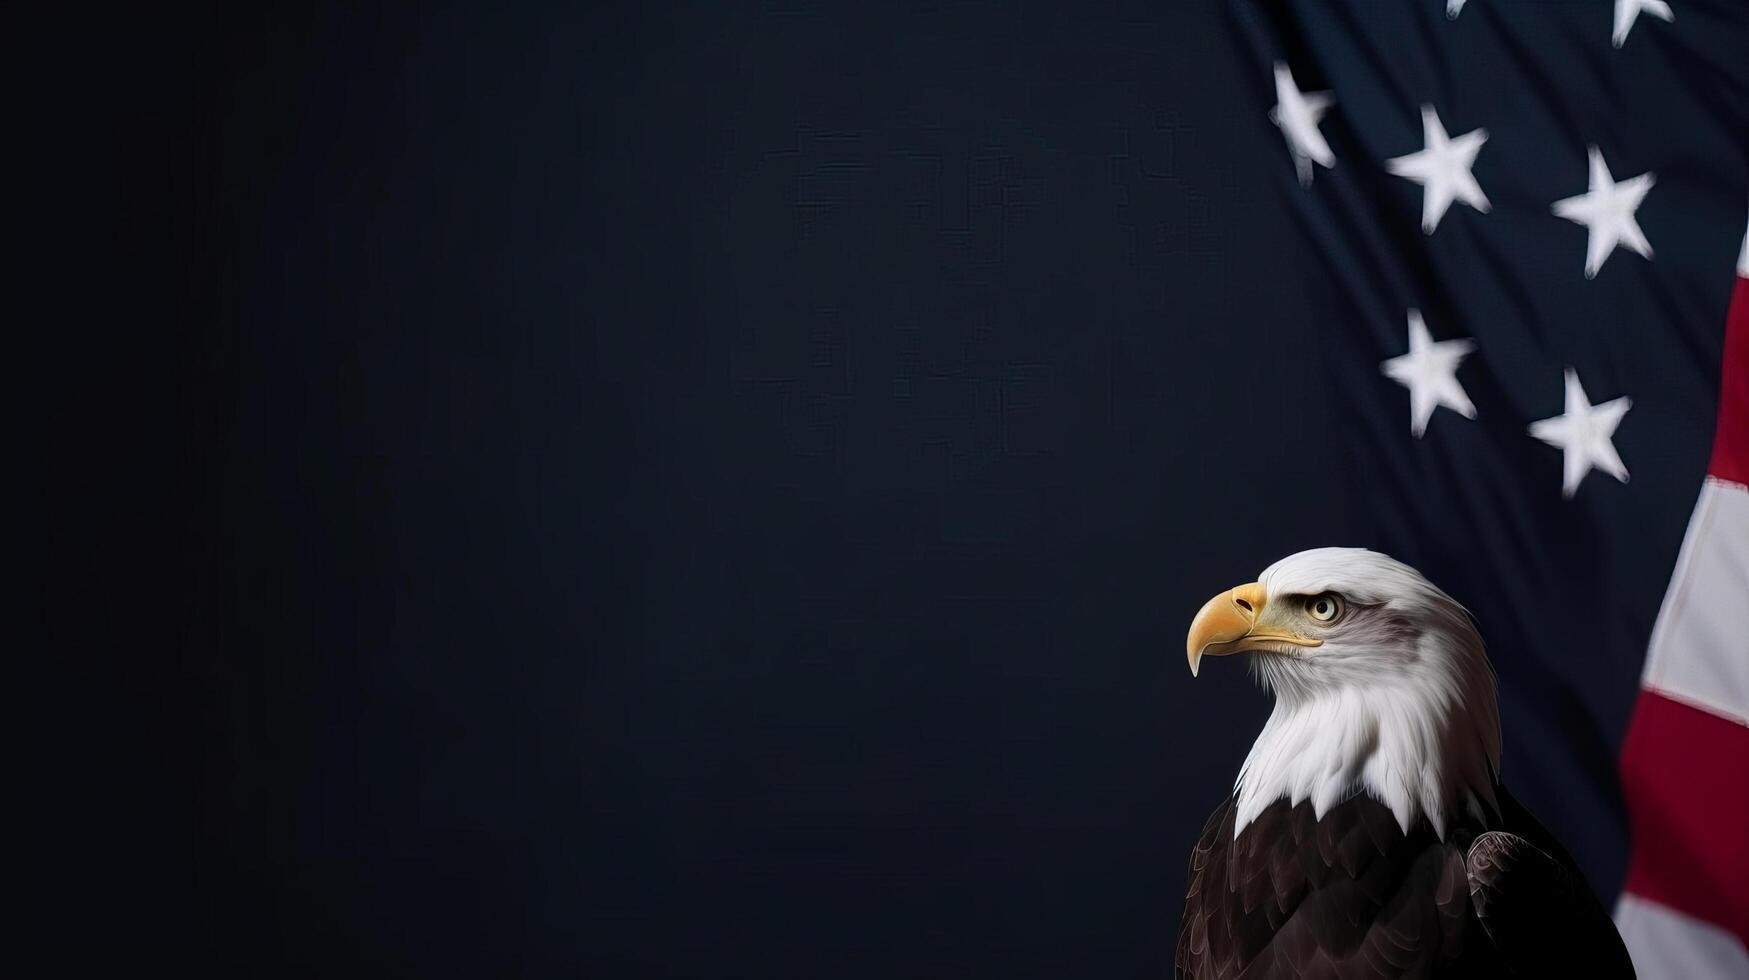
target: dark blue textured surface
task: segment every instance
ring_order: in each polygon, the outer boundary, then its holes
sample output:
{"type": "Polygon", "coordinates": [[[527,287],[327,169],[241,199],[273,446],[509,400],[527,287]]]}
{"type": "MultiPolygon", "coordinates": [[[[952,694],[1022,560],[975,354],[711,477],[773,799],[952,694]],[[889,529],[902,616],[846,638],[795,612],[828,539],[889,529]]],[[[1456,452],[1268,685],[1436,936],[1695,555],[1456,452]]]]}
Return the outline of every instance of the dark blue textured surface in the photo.
{"type": "MultiPolygon", "coordinates": [[[[63,954],[184,962],[234,975],[577,975],[623,977],[1161,976],[1169,971],[1188,849],[1261,724],[1268,702],[1231,663],[1188,678],[1181,637],[1199,603],[1291,550],[1337,542],[1390,546],[1474,606],[1497,652],[1507,703],[1508,780],[1611,888],[1622,843],[1607,776],[1641,649],[1700,474],[1725,291],[1744,199],[1741,143],[1629,140],[1643,121],[1583,136],[1552,102],[1510,98],[1504,69],[1471,95],[1458,58],[1516,64],[1517,30],[1553,32],[1583,4],[1472,4],[1455,26],[1427,4],[1364,4],[1365,16],[1311,24],[1289,59],[1344,100],[1327,128],[1344,163],[1303,195],[1265,110],[1279,12],[1208,4],[938,5],[909,10],[790,4],[631,5],[617,11],[196,8],[80,25],[89,70],[64,76],[56,164],[94,191],[56,200],[67,250],[105,265],[68,302],[70,349],[52,399],[50,627],[99,726],[69,726],[74,761],[48,792],[71,835],[65,903],[106,924],[63,954]],[[1415,98],[1458,90],[1451,125],[1494,130],[1477,170],[1497,209],[1483,224],[1456,208],[1429,249],[1414,227],[1412,187],[1377,174],[1377,154],[1416,148],[1415,98]],[[1523,437],[1523,420],[1558,410],[1560,364],[1577,363],[1597,398],[1626,388],[1637,400],[1620,436],[1633,484],[1590,479],[1573,505],[1558,497],[1558,452],[1523,437]],[[1602,141],[1618,174],[1659,171],[1643,220],[1658,262],[1617,254],[1593,284],[1578,277],[1583,230],[1546,216],[1547,200],[1582,189],[1583,139],[1602,141]],[[1483,420],[1436,417],[1424,443],[1409,440],[1403,392],[1377,374],[1414,303],[1439,337],[1471,332],[1483,347],[1464,374],[1483,420]],[[1522,282],[1474,256],[1526,236],[1522,282]]],[[[1585,81],[1608,55],[1643,65],[1732,42],[1686,4],[1674,28],[1642,24],[1622,53],[1576,37],[1558,87],[1585,81]]],[[[1665,104],[1614,79],[1571,110],[1578,121],[1624,101],[1641,114],[1665,104]]],[[[1743,104],[1740,74],[1689,100],[1710,111],[1743,104]]]]}

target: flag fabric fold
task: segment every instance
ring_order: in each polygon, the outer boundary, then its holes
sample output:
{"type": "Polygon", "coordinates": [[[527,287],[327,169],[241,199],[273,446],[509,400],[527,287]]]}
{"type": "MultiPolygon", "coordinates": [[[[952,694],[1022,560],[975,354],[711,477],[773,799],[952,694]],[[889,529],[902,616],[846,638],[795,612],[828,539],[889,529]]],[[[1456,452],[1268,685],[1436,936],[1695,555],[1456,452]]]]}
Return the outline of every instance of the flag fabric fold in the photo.
{"type": "Polygon", "coordinates": [[[1749,236],[1747,232],[1726,328],[1717,430],[1711,460],[1649,647],[1638,701],[1621,753],[1621,779],[1630,817],[1632,854],[1617,913],[1618,924],[1642,973],[1652,976],[1749,976],[1749,737],[1749,441],[1749,236]]]}
{"type": "Polygon", "coordinates": [[[1507,785],[1565,840],[1616,917],[1643,977],[1749,977],[1749,466],[1749,236],[1749,100],[1724,95],[1749,91],[1749,6],[1625,0],[1610,4],[1280,2],[1240,0],[1233,17],[1254,75],[1259,125],[1271,127],[1276,180],[1320,264],[1306,316],[1345,438],[1354,502],[1373,545],[1409,561],[1446,586],[1475,613],[1500,676],[1507,785]]]}

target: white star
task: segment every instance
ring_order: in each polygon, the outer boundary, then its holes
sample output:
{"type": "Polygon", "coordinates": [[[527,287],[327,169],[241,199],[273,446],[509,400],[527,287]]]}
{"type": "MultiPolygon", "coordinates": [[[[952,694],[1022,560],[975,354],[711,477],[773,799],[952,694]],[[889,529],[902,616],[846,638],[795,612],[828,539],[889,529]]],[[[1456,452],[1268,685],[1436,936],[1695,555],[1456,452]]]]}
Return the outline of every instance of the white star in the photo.
{"type": "Polygon", "coordinates": [[[1286,64],[1278,61],[1274,65],[1274,77],[1278,104],[1270,110],[1269,119],[1281,129],[1293,159],[1300,184],[1310,187],[1314,162],[1326,168],[1332,168],[1336,162],[1333,153],[1318,128],[1318,122],[1334,102],[1329,92],[1300,93],[1286,64]]]}
{"type": "Polygon", "coordinates": [[[1460,363],[1475,347],[1474,342],[1466,338],[1434,342],[1419,310],[1412,309],[1407,312],[1409,353],[1383,361],[1380,368],[1384,374],[1409,389],[1411,404],[1411,432],[1417,438],[1423,437],[1428,422],[1437,408],[1443,406],[1471,419],[1476,418],[1476,409],[1454,375],[1460,363]]]}
{"type": "Polygon", "coordinates": [[[1533,422],[1527,431],[1538,439],[1563,450],[1563,497],[1572,498],[1581,482],[1593,467],[1600,469],[1624,483],[1628,482],[1629,474],[1611,440],[1615,430],[1631,407],[1631,398],[1623,396],[1598,405],[1591,405],[1574,369],[1568,367],[1565,372],[1565,412],[1561,415],[1533,422]]]}
{"type": "Polygon", "coordinates": [[[1458,200],[1483,213],[1491,211],[1491,205],[1471,172],[1477,155],[1488,137],[1486,130],[1477,129],[1452,139],[1448,135],[1433,107],[1425,104],[1422,108],[1425,144],[1423,151],[1387,160],[1386,167],[1392,173],[1422,184],[1424,188],[1422,230],[1431,235],[1453,201],[1458,200]]]}
{"type": "Polygon", "coordinates": [[[1637,223],[1635,212],[1655,182],[1655,176],[1650,172],[1616,183],[1598,148],[1589,147],[1589,189],[1587,193],[1554,202],[1550,209],[1556,215],[1588,227],[1588,239],[1585,277],[1593,279],[1618,243],[1650,260],[1654,251],[1637,223]]]}
{"type": "Polygon", "coordinates": [[[1663,0],[1616,0],[1614,12],[1614,26],[1612,36],[1612,42],[1615,48],[1622,48],[1637,18],[1642,11],[1667,22],[1673,22],[1674,14],[1668,3],[1663,0]]]}
{"type": "Polygon", "coordinates": [[[1466,0],[1447,0],[1446,13],[1448,19],[1454,20],[1458,17],[1462,10],[1466,0]]]}

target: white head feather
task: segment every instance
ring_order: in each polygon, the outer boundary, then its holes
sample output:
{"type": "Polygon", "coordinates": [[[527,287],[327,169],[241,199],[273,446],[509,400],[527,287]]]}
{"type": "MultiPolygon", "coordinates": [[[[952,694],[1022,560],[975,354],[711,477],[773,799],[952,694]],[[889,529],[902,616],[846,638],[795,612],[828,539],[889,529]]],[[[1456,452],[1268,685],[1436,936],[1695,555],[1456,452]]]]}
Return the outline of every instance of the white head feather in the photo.
{"type": "Polygon", "coordinates": [[[1344,603],[1344,614],[1322,635],[1323,643],[1299,657],[1257,653],[1250,658],[1257,677],[1276,695],[1276,707],[1248,755],[1236,782],[1236,835],[1275,800],[1311,801],[1317,816],[1360,791],[1388,805],[1404,833],[1423,817],[1443,839],[1449,817],[1466,811],[1479,819],[1496,805],[1493,789],[1499,766],[1500,738],[1494,677],[1481,639],[1466,609],[1412,568],[1386,556],[1363,549],[1325,548],[1297,553],[1273,564],[1259,577],[1269,604],[1285,596],[1336,593],[1344,603]]]}

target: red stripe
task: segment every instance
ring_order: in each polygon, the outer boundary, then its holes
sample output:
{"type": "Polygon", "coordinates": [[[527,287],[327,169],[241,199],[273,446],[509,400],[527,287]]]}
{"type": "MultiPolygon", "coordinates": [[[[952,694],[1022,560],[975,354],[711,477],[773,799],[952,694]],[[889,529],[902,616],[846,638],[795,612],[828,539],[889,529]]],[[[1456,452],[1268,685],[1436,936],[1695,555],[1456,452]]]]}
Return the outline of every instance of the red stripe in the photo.
{"type": "Polygon", "coordinates": [[[1749,486],[1749,279],[1739,276],[1736,280],[1726,326],[1718,419],[1713,456],[1708,468],[1712,476],[1749,486]]]}
{"type": "Polygon", "coordinates": [[[1624,890],[1729,930],[1749,945],[1749,727],[1649,691],[1641,690],[1622,750],[1620,775],[1632,831],[1633,849],[1624,890]]]}

